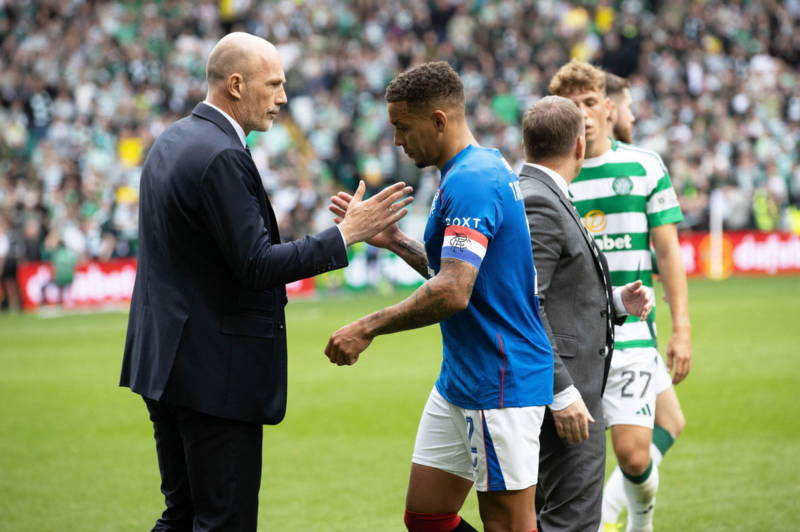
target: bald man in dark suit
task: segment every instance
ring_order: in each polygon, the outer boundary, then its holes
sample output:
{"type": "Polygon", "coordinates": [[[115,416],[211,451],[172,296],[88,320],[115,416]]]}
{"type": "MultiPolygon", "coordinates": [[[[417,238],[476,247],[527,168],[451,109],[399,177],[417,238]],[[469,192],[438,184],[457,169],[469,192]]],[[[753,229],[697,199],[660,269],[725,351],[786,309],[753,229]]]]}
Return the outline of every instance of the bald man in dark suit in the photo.
{"type": "Polygon", "coordinates": [[[370,238],[404,216],[410,189],[399,182],[363,202],[363,182],[342,223],[297,241],[281,243],[276,218],[244,139],[249,131],[267,131],[285,102],[285,78],[278,52],[269,42],[245,33],[232,33],[219,41],[210,54],[207,67],[208,95],[188,116],[166,129],[153,144],[142,171],[140,198],[140,249],[120,384],[143,396],[153,423],[166,508],[154,531],[256,531],[261,467],[262,425],[280,423],[286,410],[286,363],[285,284],[347,265],[346,246],[370,238]]]}

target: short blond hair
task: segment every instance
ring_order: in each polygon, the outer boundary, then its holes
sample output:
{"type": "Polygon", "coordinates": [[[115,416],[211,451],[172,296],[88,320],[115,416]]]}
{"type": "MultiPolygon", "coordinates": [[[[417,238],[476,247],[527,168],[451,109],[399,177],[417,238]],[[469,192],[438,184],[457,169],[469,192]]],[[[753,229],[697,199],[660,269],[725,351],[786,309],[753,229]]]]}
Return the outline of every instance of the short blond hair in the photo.
{"type": "Polygon", "coordinates": [[[560,68],[550,81],[548,88],[550,93],[559,96],[566,96],[576,91],[596,90],[605,96],[606,90],[606,79],[605,72],[598,68],[586,62],[574,59],[560,68]]]}

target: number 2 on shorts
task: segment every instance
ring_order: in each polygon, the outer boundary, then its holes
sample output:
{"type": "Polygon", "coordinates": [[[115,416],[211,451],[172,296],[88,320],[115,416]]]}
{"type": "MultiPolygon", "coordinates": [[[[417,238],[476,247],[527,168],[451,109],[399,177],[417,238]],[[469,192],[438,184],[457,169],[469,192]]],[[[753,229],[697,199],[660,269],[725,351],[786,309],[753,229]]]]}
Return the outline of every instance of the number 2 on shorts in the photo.
{"type": "Polygon", "coordinates": [[[472,445],[472,440],[474,432],[474,422],[472,416],[465,416],[465,420],[467,424],[468,428],[468,438],[472,460],[472,465],[473,469],[477,469],[478,460],[478,456],[477,447],[472,445]]]}

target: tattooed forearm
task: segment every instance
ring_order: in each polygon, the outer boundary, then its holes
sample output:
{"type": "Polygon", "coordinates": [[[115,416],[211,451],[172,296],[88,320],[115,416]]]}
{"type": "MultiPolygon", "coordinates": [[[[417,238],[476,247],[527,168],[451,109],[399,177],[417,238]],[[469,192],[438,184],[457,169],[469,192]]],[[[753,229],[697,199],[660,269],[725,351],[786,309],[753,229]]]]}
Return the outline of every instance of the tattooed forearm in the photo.
{"type": "Polygon", "coordinates": [[[423,245],[419,242],[410,238],[405,238],[390,249],[399,256],[416,271],[426,279],[431,278],[428,268],[427,256],[423,245]]]}
{"type": "Polygon", "coordinates": [[[427,326],[441,321],[464,309],[468,305],[478,270],[464,262],[446,258],[442,263],[442,269],[439,274],[428,281],[405,300],[395,305],[374,313],[364,318],[368,328],[374,336],[427,326]]]}
{"type": "Polygon", "coordinates": [[[386,308],[367,317],[368,323],[376,335],[385,334],[427,326],[437,323],[455,313],[447,304],[447,294],[440,287],[430,286],[442,283],[436,283],[432,280],[427,282],[404,301],[395,306],[386,308]]]}
{"type": "Polygon", "coordinates": [[[478,270],[471,266],[466,264],[462,261],[455,259],[442,259],[441,264],[441,271],[455,278],[458,285],[463,287],[468,299],[471,295],[477,278],[478,270]]]}

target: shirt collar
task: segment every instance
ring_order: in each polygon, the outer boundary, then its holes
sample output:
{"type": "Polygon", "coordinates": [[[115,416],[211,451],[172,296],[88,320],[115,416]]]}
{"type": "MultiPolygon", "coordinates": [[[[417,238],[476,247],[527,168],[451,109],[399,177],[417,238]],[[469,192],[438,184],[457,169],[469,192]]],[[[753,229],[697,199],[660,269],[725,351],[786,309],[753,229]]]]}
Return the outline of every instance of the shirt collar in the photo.
{"type": "Polygon", "coordinates": [[[564,178],[559,174],[555,171],[548,167],[542,165],[531,163],[524,163],[524,164],[537,169],[541,171],[550,177],[555,183],[562,192],[565,197],[569,197],[568,184],[564,178]]]}
{"type": "Polygon", "coordinates": [[[245,149],[247,147],[245,134],[243,128],[229,115],[221,109],[208,101],[207,99],[203,102],[214,109],[220,113],[230,122],[237,134],[242,144],[245,149]]]}
{"type": "Polygon", "coordinates": [[[445,163],[440,172],[442,181],[446,176],[446,175],[459,159],[465,155],[465,154],[476,146],[469,144],[455,155],[451,159],[445,163]]]}
{"type": "Polygon", "coordinates": [[[582,166],[583,168],[587,168],[599,166],[605,164],[609,162],[613,159],[613,154],[618,150],[619,142],[615,139],[610,137],[611,144],[610,149],[602,154],[595,157],[585,159],[582,166]]]}

